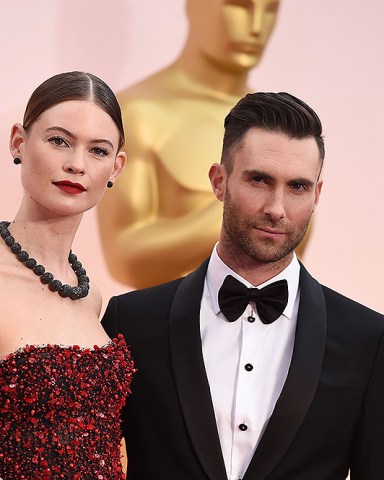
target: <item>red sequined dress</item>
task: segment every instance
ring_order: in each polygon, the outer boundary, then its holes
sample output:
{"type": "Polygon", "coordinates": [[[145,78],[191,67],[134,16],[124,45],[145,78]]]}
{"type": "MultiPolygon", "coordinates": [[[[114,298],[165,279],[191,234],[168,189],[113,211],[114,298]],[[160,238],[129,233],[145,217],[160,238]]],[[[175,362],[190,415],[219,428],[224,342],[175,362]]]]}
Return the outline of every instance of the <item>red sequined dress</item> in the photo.
{"type": "Polygon", "coordinates": [[[42,346],[26,346],[0,360],[0,477],[4,480],[50,480],[54,479],[79,480],[114,480],[126,478],[122,472],[120,453],[121,432],[120,425],[120,412],[130,391],[130,383],[135,369],[123,337],[119,336],[104,346],[85,349],[75,346],[46,345],[42,346]]]}

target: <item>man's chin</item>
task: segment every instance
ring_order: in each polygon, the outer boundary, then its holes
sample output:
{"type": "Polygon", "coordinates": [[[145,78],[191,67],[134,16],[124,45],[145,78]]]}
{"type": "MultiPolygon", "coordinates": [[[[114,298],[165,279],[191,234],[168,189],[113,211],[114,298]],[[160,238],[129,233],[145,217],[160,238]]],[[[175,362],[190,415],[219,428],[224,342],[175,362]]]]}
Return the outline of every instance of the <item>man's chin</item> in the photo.
{"type": "Polygon", "coordinates": [[[254,249],[248,253],[253,259],[260,263],[269,264],[276,263],[289,256],[292,254],[292,249],[285,248],[287,249],[268,249],[262,250],[258,249],[254,249]]]}

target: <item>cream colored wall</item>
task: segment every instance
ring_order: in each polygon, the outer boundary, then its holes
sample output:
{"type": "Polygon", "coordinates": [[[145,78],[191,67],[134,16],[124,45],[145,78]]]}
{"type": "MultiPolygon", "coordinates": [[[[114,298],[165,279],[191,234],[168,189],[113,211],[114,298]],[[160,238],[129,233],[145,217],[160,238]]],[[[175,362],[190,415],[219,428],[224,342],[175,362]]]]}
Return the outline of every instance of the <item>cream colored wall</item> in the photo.
{"type": "MultiPolygon", "coordinates": [[[[322,282],[384,313],[383,282],[382,278],[384,233],[383,224],[383,152],[384,68],[381,49],[384,44],[384,33],[380,21],[384,16],[384,3],[380,0],[347,0],[312,2],[305,0],[282,0],[278,23],[262,62],[251,74],[251,84],[254,90],[287,91],[301,97],[317,110],[324,124],[326,147],[325,183],[310,243],[304,261],[309,270],[322,282]]],[[[48,0],[13,2],[1,1],[0,58],[2,75],[0,93],[0,219],[11,219],[22,196],[17,167],[13,165],[7,146],[10,125],[22,119],[23,110],[30,93],[41,81],[58,72],[77,69],[89,71],[105,79],[115,91],[132,83],[172,61],[183,43],[187,28],[182,0],[112,0],[48,0]]],[[[105,302],[112,295],[126,291],[126,287],[113,281],[107,271],[100,248],[95,212],[89,212],[84,218],[74,249],[92,277],[102,290],[105,302]]]]}

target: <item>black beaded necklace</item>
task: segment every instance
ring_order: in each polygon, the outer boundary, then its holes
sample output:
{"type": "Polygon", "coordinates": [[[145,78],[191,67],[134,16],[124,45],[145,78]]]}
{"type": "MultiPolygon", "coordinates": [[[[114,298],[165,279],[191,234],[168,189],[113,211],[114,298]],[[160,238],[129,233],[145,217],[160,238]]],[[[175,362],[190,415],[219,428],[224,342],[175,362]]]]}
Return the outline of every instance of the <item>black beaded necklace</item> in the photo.
{"type": "Polygon", "coordinates": [[[73,287],[53,278],[55,277],[50,273],[45,271],[45,266],[38,264],[34,258],[30,257],[28,253],[22,249],[21,245],[15,241],[8,229],[10,222],[4,221],[0,221],[0,234],[5,243],[16,256],[20,262],[33,271],[38,276],[39,276],[42,283],[47,285],[52,292],[58,292],[61,297],[66,298],[68,297],[73,300],[84,298],[88,295],[90,287],[89,282],[89,278],[86,274],[86,270],[82,266],[81,262],[77,260],[77,256],[70,251],[68,258],[68,260],[78,279],[78,285],[73,287]]]}

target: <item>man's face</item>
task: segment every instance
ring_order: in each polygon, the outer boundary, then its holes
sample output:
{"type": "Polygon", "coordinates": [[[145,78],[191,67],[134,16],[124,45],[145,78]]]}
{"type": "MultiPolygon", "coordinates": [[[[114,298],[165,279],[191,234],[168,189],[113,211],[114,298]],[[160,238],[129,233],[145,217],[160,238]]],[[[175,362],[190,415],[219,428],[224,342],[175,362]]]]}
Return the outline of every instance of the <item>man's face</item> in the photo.
{"type": "Polygon", "coordinates": [[[314,138],[307,138],[302,140],[290,139],[286,135],[253,128],[246,133],[242,143],[233,154],[233,170],[229,175],[221,164],[211,168],[211,179],[217,197],[224,202],[223,227],[219,245],[230,252],[232,258],[246,258],[253,263],[264,264],[292,258],[292,253],[302,240],[313,212],[318,202],[322,184],[319,178],[321,167],[318,148],[314,138]],[[219,181],[214,183],[215,168],[219,181]]]}
{"type": "Polygon", "coordinates": [[[236,71],[247,70],[257,65],[259,61],[275,24],[279,4],[279,0],[190,0],[189,10],[190,16],[190,31],[196,45],[202,55],[209,61],[229,71],[236,71]]]}

